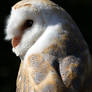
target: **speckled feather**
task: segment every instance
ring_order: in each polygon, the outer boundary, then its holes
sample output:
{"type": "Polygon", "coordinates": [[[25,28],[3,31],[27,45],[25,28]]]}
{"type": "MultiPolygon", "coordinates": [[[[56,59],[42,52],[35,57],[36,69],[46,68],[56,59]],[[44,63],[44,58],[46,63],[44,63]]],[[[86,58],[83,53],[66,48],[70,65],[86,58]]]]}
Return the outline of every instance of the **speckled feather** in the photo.
{"type": "Polygon", "coordinates": [[[64,88],[64,86],[60,77],[59,75],[58,77],[56,70],[48,63],[50,62],[48,58],[48,61],[43,58],[41,54],[36,54],[38,55],[30,55],[32,56],[28,57],[27,64],[26,62],[25,67],[23,63],[25,62],[23,62],[21,63],[19,72],[17,80],[17,92],[63,92],[64,88]]]}

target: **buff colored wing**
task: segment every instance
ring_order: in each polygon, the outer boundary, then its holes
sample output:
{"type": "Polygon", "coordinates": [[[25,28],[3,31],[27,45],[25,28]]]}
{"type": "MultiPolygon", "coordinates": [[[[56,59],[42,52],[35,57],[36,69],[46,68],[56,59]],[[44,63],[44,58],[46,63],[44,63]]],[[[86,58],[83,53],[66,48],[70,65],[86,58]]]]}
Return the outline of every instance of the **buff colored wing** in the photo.
{"type": "MultiPolygon", "coordinates": [[[[50,65],[52,64],[48,63],[52,61],[49,61],[49,59],[47,60],[46,60],[43,58],[42,57],[39,53],[38,55],[31,55],[26,62],[23,61],[20,66],[20,68],[17,80],[17,92],[64,92],[63,89],[64,91],[64,87],[62,82],[61,79],[56,72],[56,70],[50,65]]],[[[52,57],[50,57],[50,60],[51,60],[52,57]]],[[[53,62],[53,59],[52,60],[53,62]]]]}

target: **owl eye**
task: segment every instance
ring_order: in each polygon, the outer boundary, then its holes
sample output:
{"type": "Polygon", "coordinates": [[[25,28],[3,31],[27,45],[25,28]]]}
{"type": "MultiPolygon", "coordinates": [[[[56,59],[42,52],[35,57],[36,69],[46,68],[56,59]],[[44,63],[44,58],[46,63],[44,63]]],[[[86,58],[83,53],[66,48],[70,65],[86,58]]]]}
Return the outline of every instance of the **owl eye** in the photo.
{"type": "Polygon", "coordinates": [[[26,20],[22,26],[21,27],[21,31],[25,31],[24,30],[30,27],[32,27],[33,24],[33,20],[26,20]]]}
{"type": "Polygon", "coordinates": [[[24,24],[26,28],[28,28],[32,26],[33,24],[33,20],[26,20],[25,24],[24,24]]]}

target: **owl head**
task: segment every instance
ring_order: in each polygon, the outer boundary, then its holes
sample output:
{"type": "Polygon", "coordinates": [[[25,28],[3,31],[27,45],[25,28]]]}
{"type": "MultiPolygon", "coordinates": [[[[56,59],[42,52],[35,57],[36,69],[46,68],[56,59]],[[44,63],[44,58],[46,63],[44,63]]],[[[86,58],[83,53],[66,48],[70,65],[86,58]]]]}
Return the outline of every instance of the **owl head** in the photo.
{"type": "MultiPolygon", "coordinates": [[[[54,27],[53,26],[57,24],[60,20],[57,15],[59,15],[57,7],[54,3],[48,0],[23,0],[19,2],[12,7],[10,15],[7,21],[6,29],[5,32],[6,36],[5,39],[7,40],[11,40],[13,49],[12,49],[14,53],[18,56],[24,57],[24,56],[28,50],[30,48],[39,40],[46,30],[48,30],[48,28],[53,28],[54,30],[54,27]]],[[[46,38],[48,38],[47,36],[46,38]]]]}

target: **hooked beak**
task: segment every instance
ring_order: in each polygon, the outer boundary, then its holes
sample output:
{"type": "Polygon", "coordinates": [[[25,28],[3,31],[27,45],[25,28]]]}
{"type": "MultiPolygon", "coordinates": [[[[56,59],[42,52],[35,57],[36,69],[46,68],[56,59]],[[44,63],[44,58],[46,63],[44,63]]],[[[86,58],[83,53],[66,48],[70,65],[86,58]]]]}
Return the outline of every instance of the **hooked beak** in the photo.
{"type": "Polygon", "coordinates": [[[12,41],[12,47],[14,48],[20,43],[21,37],[22,36],[17,36],[13,38],[12,41]]]}

